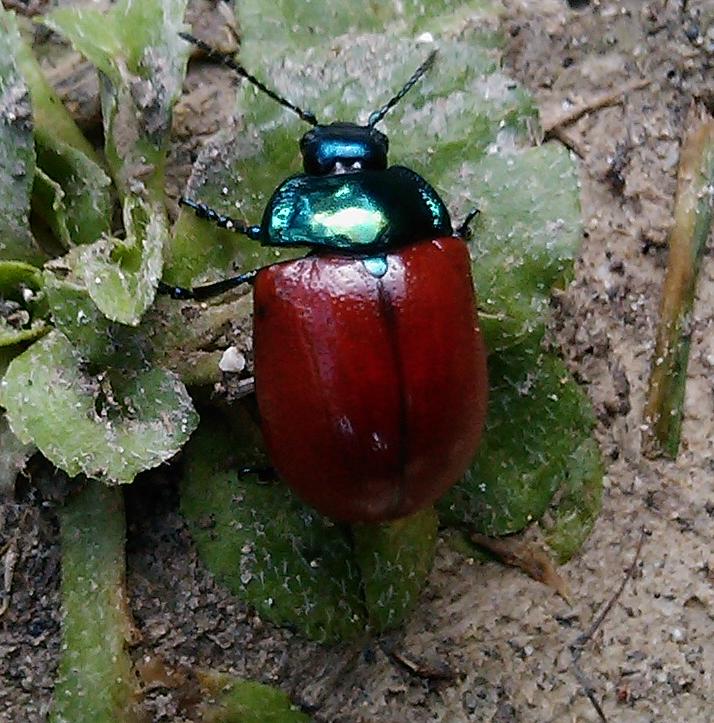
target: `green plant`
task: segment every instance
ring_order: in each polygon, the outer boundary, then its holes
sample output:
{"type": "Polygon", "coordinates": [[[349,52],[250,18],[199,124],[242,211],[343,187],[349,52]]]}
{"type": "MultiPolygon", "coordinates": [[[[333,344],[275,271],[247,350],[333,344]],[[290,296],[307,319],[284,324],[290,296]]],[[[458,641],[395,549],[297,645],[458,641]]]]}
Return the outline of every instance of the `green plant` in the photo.
{"type": "MultiPolygon", "coordinates": [[[[180,91],[189,47],[176,34],[183,29],[184,0],[121,0],[107,16],[88,9],[58,9],[44,19],[99,68],[106,144],[102,155],[93,150],[47,85],[11,14],[0,13],[0,84],[13,100],[0,121],[0,267],[2,368],[0,447],[17,468],[33,446],[66,474],[122,485],[185,449],[180,503],[203,558],[225,584],[269,619],[294,625],[316,640],[336,640],[397,626],[416,601],[434,552],[438,525],[499,535],[517,532],[550,511],[543,528],[561,561],[573,554],[590,530],[598,510],[603,466],[590,434],[595,420],[589,403],[561,361],[542,345],[551,291],[568,283],[581,235],[576,167],[567,150],[557,144],[531,145],[538,132],[537,112],[529,95],[500,70],[497,6],[489,2],[445,3],[388,5],[371,16],[355,15],[351,3],[332,3],[330,13],[315,15],[310,3],[240,3],[243,62],[324,120],[362,120],[402,83],[425,54],[415,37],[438,40],[439,54],[434,70],[385,121],[393,159],[422,173],[439,190],[458,219],[474,204],[481,208],[471,244],[474,275],[490,357],[491,403],[484,443],[468,474],[434,509],[379,528],[349,530],[320,518],[281,486],[262,487],[237,477],[234,469],[265,460],[249,404],[237,404],[227,413],[207,406],[199,419],[189,393],[223,379],[218,366],[226,324],[249,328],[250,299],[233,297],[206,308],[194,305],[188,326],[179,303],[155,298],[159,278],[186,286],[287,257],[228,232],[215,232],[185,210],[171,229],[165,209],[164,180],[172,107],[180,91]],[[112,224],[116,204],[121,207],[121,229],[112,224]],[[201,522],[208,513],[214,522],[209,530],[201,522]]],[[[238,89],[236,110],[242,124],[216,136],[202,151],[189,182],[190,194],[229,214],[258,220],[275,183],[297,169],[297,140],[304,129],[299,120],[249,87],[238,89]]]]}

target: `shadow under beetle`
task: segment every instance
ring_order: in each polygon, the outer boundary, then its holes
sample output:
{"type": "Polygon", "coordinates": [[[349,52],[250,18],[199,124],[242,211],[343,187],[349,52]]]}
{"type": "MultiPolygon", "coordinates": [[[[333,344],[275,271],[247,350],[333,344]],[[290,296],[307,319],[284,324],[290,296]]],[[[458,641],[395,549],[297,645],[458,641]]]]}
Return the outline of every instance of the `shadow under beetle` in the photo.
{"type": "Polygon", "coordinates": [[[243,283],[253,283],[255,384],[261,425],[270,459],[279,476],[306,502],[330,518],[347,522],[378,522],[406,516],[430,505],[464,474],[478,447],[486,414],[487,392],[486,352],[479,328],[467,246],[464,239],[476,211],[471,212],[455,233],[445,204],[431,185],[414,171],[401,166],[387,166],[388,138],[375,127],[434,63],[433,51],[394,97],[370,116],[365,126],[344,122],[320,124],[316,117],[271,90],[230,57],[189,35],[182,37],[233,70],[313,127],[300,140],[304,171],[283,181],[270,198],[259,226],[225,216],[194,199],[180,199],[199,216],[269,246],[304,246],[311,250],[306,257],[275,264],[214,283],[189,289],[160,284],[159,291],[180,299],[206,299],[243,283]]]}

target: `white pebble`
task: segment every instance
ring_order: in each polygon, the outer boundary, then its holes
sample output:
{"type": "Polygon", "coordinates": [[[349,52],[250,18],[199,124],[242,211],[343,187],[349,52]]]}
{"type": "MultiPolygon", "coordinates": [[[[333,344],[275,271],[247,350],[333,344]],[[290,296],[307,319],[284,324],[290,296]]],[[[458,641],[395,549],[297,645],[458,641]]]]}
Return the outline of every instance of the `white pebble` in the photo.
{"type": "Polygon", "coordinates": [[[223,372],[228,372],[237,373],[242,371],[246,365],[246,360],[242,353],[240,353],[234,345],[225,350],[219,363],[219,369],[223,372]]]}

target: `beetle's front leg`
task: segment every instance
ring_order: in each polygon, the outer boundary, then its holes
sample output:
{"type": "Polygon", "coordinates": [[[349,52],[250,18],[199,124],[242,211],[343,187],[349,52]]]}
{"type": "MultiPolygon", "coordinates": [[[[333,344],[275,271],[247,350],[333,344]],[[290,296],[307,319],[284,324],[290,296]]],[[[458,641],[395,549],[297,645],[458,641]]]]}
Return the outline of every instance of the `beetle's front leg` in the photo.
{"type": "Polygon", "coordinates": [[[243,221],[232,218],[216,211],[205,204],[183,196],[179,200],[179,204],[187,207],[193,210],[197,217],[208,220],[216,224],[220,228],[222,228],[243,234],[254,240],[261,240],[261,228],[257,225],[250,225],[243,221]]]}
{"type": "Polygon", "coordinates": [[[457,228],[455,232],[458,237],[468,240],[471,234],[470,225],[475,217],[480,214],[480,209],[474,207],[466,216],[462,223],[457,228]]]}
{"type": "Polygon", "coordinates": [[[204,300],[221,294],[244,283],[248,283],[253,284],[259,270],[253,270],[243,274],[216,282],[191,288],[173,286],[160,281],[157,289],[159,293],[168,295],[175,299],[184,300],[192,299],[197,300],[204,300]]]}

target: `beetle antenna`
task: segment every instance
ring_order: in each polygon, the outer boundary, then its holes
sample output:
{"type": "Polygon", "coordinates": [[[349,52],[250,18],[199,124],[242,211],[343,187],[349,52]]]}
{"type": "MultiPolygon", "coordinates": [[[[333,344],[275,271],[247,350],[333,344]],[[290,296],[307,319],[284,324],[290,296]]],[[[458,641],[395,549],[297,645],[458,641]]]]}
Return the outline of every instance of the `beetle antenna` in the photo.
{"type": "Polygon", "coordinates": [[[230,68],[278,103],[297,114],[302,120],[313,126],[318,125],[318,120],[312,112],[303,110],[265,85],[249,72],[230,55],[219,51],[203,41],[188,33],[178,32],[179,36],[203,51],[209,59],[220,63],[230,68]]]}
{"type": "Polygon", "coordinates": [[[367,126],[371,128],[381,121],[384,117],[406,94],[432,66],[437,53],[434,49],[422,64],[416,70],[396,95],[391,98],[387,103],[378,110],[373,112],[368,119],[367,126]]]}

